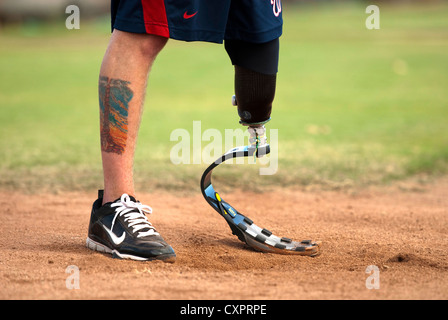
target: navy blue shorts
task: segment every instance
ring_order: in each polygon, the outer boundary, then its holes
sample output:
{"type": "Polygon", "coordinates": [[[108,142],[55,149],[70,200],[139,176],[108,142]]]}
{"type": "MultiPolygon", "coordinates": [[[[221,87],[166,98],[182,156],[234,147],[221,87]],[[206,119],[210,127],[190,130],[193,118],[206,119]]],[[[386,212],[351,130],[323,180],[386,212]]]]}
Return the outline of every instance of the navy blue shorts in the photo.
{"type": "Polygon", "coordinates": [[[112,28],[128,32],[153,34],[182,41],[201,41],[221,43],[226,39],[231,40],[240,40],[255,43],[264,43],[279,38],[282,33],[282,25],[281,0],[112,0],[112,28]]]}

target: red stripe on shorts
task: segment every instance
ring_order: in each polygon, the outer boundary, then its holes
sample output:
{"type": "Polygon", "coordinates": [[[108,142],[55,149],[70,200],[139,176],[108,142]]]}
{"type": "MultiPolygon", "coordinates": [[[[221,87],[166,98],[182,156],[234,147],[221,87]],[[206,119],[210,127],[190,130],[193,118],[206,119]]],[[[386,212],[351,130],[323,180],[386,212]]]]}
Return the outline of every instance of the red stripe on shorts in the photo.
{"type": "Polygon", "coordinates": [[[153,34],[169,38],[169,31],[167,18],[164,0],[141,0],[142,3],[144,19],[146,31],[149,34],[153,34]]]}

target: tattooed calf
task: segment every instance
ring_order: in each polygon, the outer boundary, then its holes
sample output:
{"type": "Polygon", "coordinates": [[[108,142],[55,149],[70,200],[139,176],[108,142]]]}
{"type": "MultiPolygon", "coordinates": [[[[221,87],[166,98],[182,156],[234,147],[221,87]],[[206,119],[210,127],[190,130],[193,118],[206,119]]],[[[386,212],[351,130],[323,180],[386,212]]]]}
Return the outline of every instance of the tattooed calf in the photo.
{"type": "Polygon", "coordinates": [[[99,93],[100,115],[101,151],[121,154],[125,151],[128,129],[128,115],[129,103],[133,97],[133,91],[129,88],[130,82],[118,79],[111,79],[107,77],[101,76],[99,80],[99,93]]]}

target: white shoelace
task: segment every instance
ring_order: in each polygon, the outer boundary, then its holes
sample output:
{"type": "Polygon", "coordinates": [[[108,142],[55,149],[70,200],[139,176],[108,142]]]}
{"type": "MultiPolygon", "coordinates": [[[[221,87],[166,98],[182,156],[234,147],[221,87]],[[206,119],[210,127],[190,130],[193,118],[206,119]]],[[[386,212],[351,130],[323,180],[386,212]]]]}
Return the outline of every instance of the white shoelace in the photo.
{"type": "Polygon", "coordinates": [[[137,237],[142,237],[150,235],[159,235],[154,228],[145,215],[145,213],[150,214],[152,213],[152,208],[139,202],[135,202],[130,199],[129,195],[123,194],[118,202],[111,204],[111,207],[115,207],[115,211],[116,213],[112,222],[111,229],[112,231],[116,218],[119,216],[124,216],[124,221],[128,223],[128,227],[133,227],[133,233],[138,232],[137,237]],[[138,231],[144,229],[150,229],[146,231],[138,231]]]}

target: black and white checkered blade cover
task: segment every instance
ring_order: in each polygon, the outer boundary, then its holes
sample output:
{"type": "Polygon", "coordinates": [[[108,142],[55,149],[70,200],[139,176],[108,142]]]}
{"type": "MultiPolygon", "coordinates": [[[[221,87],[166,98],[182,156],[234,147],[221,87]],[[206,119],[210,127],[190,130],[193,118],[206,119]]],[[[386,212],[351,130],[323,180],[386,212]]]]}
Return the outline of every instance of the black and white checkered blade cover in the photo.
{"type": "MultiPolygon", "coordinates": [[[[260,251],[267,252],[285,254],[294,254],[312,256],[317,256],[320,252],[320,242],[309,240],[295,241],[285,237],[278,237],[268,230],[257,226],[252,220],[242,214],[221,198],[219,194],[214,189],[211,180],[213,169],[226,160],[239,157],[252,156],[256,150],[246,146],[231,149],[220,158],[213,163],[204,171],[201,181],[201,190],[203,195],[206,200],[226,221],[229,225],[234,235],[253,248],[260,251]]],[[[269,145],[263,152],[263,154],[269,153],[269,145]]]]}

